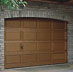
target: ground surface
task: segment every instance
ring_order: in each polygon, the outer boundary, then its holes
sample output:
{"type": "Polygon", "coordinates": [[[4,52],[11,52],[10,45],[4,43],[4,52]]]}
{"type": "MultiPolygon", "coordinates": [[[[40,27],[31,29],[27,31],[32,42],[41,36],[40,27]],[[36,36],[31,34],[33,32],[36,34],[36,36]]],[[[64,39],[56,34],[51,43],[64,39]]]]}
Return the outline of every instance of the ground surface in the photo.
{"type": "Polygon", "coordinates": [[[10,69],[6,69],[3,71],[0,72],[73,72],[73,64],[59,64],[57,65],[50,65],[40,66],[28,67],[16,68],[10,69]]]}

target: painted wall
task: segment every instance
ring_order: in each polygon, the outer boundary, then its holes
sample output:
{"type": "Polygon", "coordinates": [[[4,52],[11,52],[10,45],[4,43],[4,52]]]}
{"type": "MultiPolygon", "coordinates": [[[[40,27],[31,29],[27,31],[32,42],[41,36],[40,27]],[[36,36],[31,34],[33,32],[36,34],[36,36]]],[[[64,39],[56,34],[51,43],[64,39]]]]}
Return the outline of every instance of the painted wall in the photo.
{"type": "Polygon", "coordinates": [[[38,17],[47,18],[51,18],[55,19],[64,20],[68,21],[67,30],[67,49],[68,59],[68,63],[72,63],[73,61],[73,6],[69,6],[59,5],[52,4],[54,5],[50,4],[44,4],[38,3],[40,4],[34,4],[30,3],[28,6],[21,10],[9,11],[11,10],[0,11],[0,69],[3,70],[4,68],[4,18],[8,18],[19,17],[38,17]]]}

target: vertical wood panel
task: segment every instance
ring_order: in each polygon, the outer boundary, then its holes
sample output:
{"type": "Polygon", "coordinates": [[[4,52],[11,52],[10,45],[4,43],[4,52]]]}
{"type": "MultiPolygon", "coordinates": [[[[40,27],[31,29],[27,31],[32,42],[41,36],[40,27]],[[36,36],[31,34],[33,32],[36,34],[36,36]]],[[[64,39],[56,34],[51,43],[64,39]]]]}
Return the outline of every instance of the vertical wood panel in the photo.
{"type": "Polygon", "coordinates": [[[21,63],[21,59],[20,61],[21,57],[19,53],[20,53],[20,42],[19,42],[21,38],[20,39],[21,35],[20,37],[21,32],[20,34],[20,29],[21,25],[19,20],[13,20],[9,19],[11,20],[6,20],[5,23],[5,68],[19,67],[21,63]],[[16,43],[16,41],[17,41],[17,42],[16,43]]]}
{"type": "Polygon", "coordinates": [[[52,39],[52,62],[53,64],[62,63],[66,63],[67,61],[67,57],[66,50],[67,52],[66,45],[66,22],[56,21],[52,23],[52,36],[53,34],[52,39]]]}

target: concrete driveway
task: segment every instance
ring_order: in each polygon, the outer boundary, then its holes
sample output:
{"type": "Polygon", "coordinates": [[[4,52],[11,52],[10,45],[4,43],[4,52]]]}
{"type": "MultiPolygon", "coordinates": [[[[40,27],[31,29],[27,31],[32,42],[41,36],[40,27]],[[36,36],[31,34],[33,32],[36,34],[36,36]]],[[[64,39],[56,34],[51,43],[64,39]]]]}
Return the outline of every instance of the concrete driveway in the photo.
{"type": "Polygon", "coordinates": [[[56,65],[50,65],[40,66],[28,67],[16,68],[10,69],[6,69],[3,71],[0,72],[73,72],[73,64],[58,64],[56,65]]]}

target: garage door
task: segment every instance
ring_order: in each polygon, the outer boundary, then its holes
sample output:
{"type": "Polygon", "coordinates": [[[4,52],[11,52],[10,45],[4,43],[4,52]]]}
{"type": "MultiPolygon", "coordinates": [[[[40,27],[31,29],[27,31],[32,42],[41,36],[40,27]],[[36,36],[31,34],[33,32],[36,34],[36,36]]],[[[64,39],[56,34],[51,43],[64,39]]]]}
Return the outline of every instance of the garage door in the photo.
{"type": "Polygon", "coordinates": [[[67,59],[66,61],[66,55],[67,57],[66,52],[66,22],[53,20],[45,19],[29,18],[26,18],[22,19],[6,19],[5,22],[5,42],[4,40],[5,44],[5,68],[19,67],[26,66],[44,65],[49,64],[64,63],[66,63],[67,59]]]}

